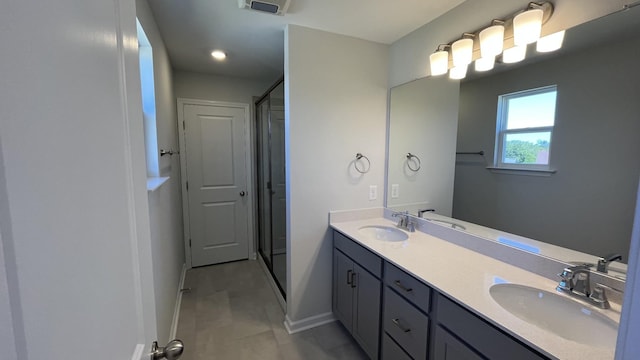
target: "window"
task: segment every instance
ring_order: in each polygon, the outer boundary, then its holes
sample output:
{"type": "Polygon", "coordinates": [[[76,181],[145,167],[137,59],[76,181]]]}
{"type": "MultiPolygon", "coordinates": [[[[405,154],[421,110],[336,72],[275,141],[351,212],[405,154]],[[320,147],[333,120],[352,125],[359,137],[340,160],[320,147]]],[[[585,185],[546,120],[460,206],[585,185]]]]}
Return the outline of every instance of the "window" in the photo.
{"type": "Polygon", "coordinates": [[[555,115],[557,87],[554,85],[546,87],[523,91],[499,96],[496,137],[495,166],[499,168],[526,170],[551,171],[549,164],[553,130],[555,122],[555,115]]]}

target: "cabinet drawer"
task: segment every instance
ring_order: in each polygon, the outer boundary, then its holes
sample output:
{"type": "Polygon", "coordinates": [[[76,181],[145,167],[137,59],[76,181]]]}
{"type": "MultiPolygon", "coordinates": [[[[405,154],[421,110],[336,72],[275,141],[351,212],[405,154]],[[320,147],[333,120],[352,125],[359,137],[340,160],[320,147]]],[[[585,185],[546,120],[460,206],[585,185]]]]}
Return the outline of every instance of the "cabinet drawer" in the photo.
{"type": "Polygon", "coordinates": [[[368,271],[378,278],[381,278],[382,272],[382,259],[370,251],[338,232],[334,231],[334,246],[359,264],[368,271]]]}
{"type": "Polygon", "coordinates": [[[410,356],[406,354],[402,348],[395,343],[389,336],[386,332],[383,336],[382,355],[381,360],[412,360],[410,356]]]}
{"type": "Polygon", "coordinates": [[[496,328],[442,295],[438,293],[437,302],[437,321],[443,326],[465,342],[471,347],[486,357],[493,360],[509,360],[513,359],[524,360],[538,360],[547,358],[539,354],[496,328]]]}
{"type": "Polygon", "coordinates": [[[389,288],[385,287],[384,297],[384,329],[409,355],[415,359],[426,359],[428,339],[428,317],[389,288]]]}
{"type": "Polygon", "coordinates": [[[393,265],[385,261],[385,269],[384,282],[391,288],[397,291],[401,295],[426,313],[430,312],[430,299],[431,289],[425,284],[393,265]]]}

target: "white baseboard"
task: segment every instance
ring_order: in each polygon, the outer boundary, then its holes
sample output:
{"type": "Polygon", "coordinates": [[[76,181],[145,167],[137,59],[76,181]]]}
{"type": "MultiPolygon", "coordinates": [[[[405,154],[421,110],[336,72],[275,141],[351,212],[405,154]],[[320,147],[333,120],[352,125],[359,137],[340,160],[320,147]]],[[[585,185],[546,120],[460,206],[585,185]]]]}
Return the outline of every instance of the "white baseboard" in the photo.
{"type": "Polygon", "coordinates": [[[175,339],[177,331],[180,310],[182,297],[182,289],[184,288],[184,284],[186,275],[187,267],[186,262],[183,266],[178,287],[175,305],[173,318],[170,333],[169,339],[175,339]]]}
{"type": "Polygon", "coordinates": [[[292,334],[306,330],[323,325],[333,322],[337,320],[334,316],[332,312],[321,314],[314,316],[295,321],[291,320],[287,314],[285,317],[284,325],[287,330],[289,334],[292,334]]]}
{"type": "Polygon", "coordinates": [[[286,313],[286,302],[278,286],[272,276],[264,261],[261,256],[258,256],[258,261],[261,267],[265,273],[267,277],[269,283],[271,287],[274,292],[279,303],[284,312],[286,313]]]}

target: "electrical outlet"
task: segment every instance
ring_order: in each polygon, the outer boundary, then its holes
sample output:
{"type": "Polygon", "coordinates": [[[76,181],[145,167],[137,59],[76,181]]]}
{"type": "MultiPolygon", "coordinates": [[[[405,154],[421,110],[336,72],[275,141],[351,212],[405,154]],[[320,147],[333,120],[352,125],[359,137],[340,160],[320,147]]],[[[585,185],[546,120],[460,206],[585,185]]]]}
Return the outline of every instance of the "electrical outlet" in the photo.
{"type": "Polygon", "coordinates": [[[377,199],[377,186],[375,185],[370,185],[369,190],[369,200],[372,201],[377,199]]]}
{"type": "Polygon", "coordinates": [[[399,198],[399,184],[392,184],[391,191],[391,198],[399,198]]]}

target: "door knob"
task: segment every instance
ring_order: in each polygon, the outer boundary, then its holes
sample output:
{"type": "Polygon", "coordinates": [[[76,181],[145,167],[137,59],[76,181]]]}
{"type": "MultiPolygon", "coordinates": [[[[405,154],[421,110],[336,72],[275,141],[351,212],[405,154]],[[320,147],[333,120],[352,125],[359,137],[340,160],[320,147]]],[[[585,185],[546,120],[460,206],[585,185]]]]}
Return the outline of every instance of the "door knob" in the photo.
{"type": "Polygon", "coordinates": [[[160,360],[164,359],[169,360],[176,360],[180,358],[184,350],[184,345],[182,341],[177,339],[174,339],[168,343],[165,347],[159,347],[157,341],[154,341],[152,345],[150,357],[151,360],[160,360]]]}
{"type": "Polygon", "coordinates": [[[246,193],[244,192],[246,191],[242,191],[238,194],[242,197],[244,197],[246,193]]]}

